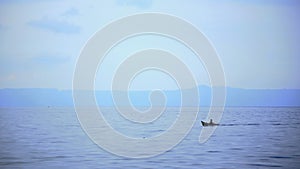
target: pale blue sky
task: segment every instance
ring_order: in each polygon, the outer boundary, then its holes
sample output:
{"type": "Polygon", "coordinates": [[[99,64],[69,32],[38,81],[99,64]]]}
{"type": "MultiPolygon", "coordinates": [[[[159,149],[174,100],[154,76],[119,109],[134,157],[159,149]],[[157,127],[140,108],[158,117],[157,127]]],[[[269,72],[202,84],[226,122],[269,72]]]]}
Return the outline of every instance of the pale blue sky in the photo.
{"type": "MultiPolygon", "coordinates": [[[[300,73],[300,29],[299,20],[300,2],[291,0],[263,1],[257,0],[249,2],[228,0],[216,1],[180,1],[166,0],[162,1],[154,0],[140,1],[136,0],[96,1],[76,1],[54,0],[50,1],[27,0],[16,0],[14,1],[0,1],[0,88],[48,88],[71,89],[76,60],[82,48],[86,42],[95,32],[114,20],[126,16],[143,12],[161,12],[177,16],[191,23],[207,36],[216,49],[222,62],[226,76],[227,85],[231,87],[248,88],[300,88],[299,71],[300,73]]],[[[182,45],[176,41],[163,37],[153,36],[131,38],[110,52],[104,61],[96,80],[97,88],[102,89],[109,89],[110,81],[117,65],[123,58],[137,50],[148,48],[157,48],[166,49],[177,55],[188,65],[196,77],[199,84],[208,84],[208,78],[200,62],[195,61],[195,56],[182,45]]],[[[158,72],[148,72],[138,76],[132,83],[132,89],[152,88],[174,88],[174,81],[165,75],[158,72]]]]}

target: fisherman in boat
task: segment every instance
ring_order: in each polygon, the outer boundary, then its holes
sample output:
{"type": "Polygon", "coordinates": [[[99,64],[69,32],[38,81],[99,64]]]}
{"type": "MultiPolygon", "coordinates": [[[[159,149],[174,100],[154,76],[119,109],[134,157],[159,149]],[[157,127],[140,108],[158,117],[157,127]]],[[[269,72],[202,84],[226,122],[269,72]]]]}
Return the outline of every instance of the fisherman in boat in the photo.
{"type": "Polygon", "coordinates": [[[213,126],[218,125],[216,122],[215,124],[211,118],[209,122],[200,121],[202,122],[200,123],[204,126],[213,126]]]}

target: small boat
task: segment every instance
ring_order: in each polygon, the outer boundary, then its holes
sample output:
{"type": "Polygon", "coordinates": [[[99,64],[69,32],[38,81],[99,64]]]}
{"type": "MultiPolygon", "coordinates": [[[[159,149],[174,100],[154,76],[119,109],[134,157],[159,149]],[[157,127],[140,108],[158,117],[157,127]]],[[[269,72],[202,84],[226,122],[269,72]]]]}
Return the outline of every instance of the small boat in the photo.
{"type": "Polygon", "coordinates": [[[210,122],[207,122],[201,121],[202,126],[215,126],[220,125],[211,121],[213,120],[210,120],[210,122]]]}

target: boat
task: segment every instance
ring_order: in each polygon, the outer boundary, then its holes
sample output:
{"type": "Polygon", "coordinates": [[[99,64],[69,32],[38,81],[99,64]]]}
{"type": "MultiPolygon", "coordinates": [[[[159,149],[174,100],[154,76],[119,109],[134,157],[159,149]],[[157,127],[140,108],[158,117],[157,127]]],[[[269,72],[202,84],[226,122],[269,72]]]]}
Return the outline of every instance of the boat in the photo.
{"type": "Polygon", "coordinates": [[[211,121],[213,120],[210,120],[210,122],[207,122],[201,121],[202,126],[215,126],[220,125],[211,121]]]}

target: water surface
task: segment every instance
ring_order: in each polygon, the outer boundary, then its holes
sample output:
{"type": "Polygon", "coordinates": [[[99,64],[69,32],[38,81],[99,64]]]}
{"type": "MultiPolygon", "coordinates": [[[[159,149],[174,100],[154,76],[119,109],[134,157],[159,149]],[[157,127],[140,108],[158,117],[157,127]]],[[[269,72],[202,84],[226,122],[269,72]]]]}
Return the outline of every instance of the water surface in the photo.
{"type": "MultiPolygon", "coordinates": [[[[202,127],[199,122],[205,118],[207,110],[201,108],[197,121],[188,135],[184,140],[173,149],[165,153],[152,158],[140,159],[130,159],[116,156],[107,152],[100,148],[90,140],[81,128],[73,108],[64,108],[47,107],[43,108],[0,108],[0,168],[53,168],[57,167],[70,168],[198,168],[300,168],[300,108],[286,107],[238,107],[226,108],[222,119],[221,124],[211,138],[205,144],[198,144],[198,138],[202,127]]],[[[105,116],[114,128],[120,132],[135,137],[150,137],[164,131],[172,122],[178,113],[176,109],[170,108],[163,114],[160,121],[146,126],[141,126],[124,121],[115,113],[114,109],[105,108],[105,116]]]]}

